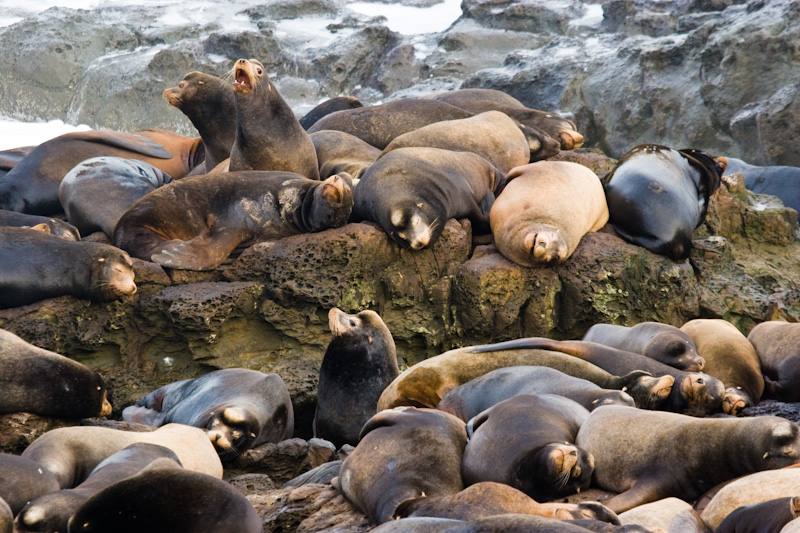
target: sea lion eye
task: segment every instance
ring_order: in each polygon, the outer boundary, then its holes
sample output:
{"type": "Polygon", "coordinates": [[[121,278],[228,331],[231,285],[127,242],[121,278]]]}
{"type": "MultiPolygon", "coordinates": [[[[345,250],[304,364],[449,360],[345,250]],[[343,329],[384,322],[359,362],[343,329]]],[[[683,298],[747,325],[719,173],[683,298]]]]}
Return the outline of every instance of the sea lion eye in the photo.
{"type": "Polygon", "coordinates": [[[702,378],[698,378],[697,383],[698,384],[704,384],[704,379],[702,378]]]}
{"type": "Polygon", "coordinates": [[[258,75],[261,75],[263,71],[262,70],[261,68],[257,68],[256,70],[258,75]]]}
{"type": "Polygon", "coordinates": [[[349,319],[349,323],[351,327],[355,327],[355,321],[351,319],[350,321],[349,319]]]}
{"type": "Polygon", "coordinates": [[[183,82],[182,82],[178,84],[178,89],[179,87],[181,89],[185,87],[185,83],[183,82]]]}

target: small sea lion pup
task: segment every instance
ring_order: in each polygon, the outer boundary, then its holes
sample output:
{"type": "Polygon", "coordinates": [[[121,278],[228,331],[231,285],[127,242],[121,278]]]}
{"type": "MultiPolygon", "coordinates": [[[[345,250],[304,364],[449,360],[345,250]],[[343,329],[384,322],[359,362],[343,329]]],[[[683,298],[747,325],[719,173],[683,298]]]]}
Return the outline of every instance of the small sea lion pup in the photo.
{"type": "Polygon", "coordinates": [[[200,377],[175,382],[153,391],[135,404],[124,409],[122,414],[123,420],[158,426],[174,422],[206,429],[209,438],[223,461],[233,460],[248,449],[264,443],[280,441],[292,437],[294,426],[294,417],[291,399],[285,384],[279,375],[272,373],[267,374],[254,370],[236,368],[213,371],[200,377]]]}
{"type": "Polygon", "coordinates": [[[132,263],[128,254],[113,246],[99,243],[81,241],[73,242],[39,231],[22,228],[0,227],[0,308],[15,307],[32,303],[43,299],[64,295],[69,295],[98,302],[106,302],[136,293],[132,263]]]}
{"type": "Polygon", "coordinates": [[[320,369],[316,411],[313,423],[314,436],[330,441],[338,448],[345,444],[356,445],[363,425],[377,412],[377,402],[382,392],[399,374],[394,341],[390,332],[378,314],[370,310],[365,310],[354,315],[348,314],[337,308],[332,308],[329,313],[329,324],[332,334],[332,338],[323,357],[320,369]]]}
{"type": "Polygon", "coordinates": [[[609,324],[597,324],[592,326],[583,337],[582,341],[598,343],[621,350],[640,354],[660,362],[688,372],[698,372],[703,370],[705,362],[698,354],[696,346],[690,337],[678,328],[672,325],[655,322],[642,322],[631,327],[609,324]]]}
{"type": "Polygon", "coordinates": [[[731,323],[720,319],[696,319],[686,323],[680,330],[691,337],[697,347],[698,352],[706,361],[705,372],[719,379],[726,388],[723,400],[723,412],[732,415],[738,414],[742,409],[756,405],[759,401],[764,390],[764,383],[757,353],[750,341],[731,323]]]}
{"type": "Polygon", "coordinates": [[[609,220],[618,234],[627,241],[645,248],[655,253],[666,255],[674,260],[679,260],[688,256],[691,248],[693,231],[704,221],[710,197],[720,186],[720,177],[726,168],[726,159],[722,157],[715,158],[698,150],[689,149],[677,150],[654,144],[644,144],[635,147],[621,158],[616,166],[603,180],[609,212],[609,220]]]}
{"type": "Polygon", "coordinates": [[[319,168],[313,143],[289,106],[280,95],[260,62],[254,59],[239,59],[233,69],[233,86],[237,125],[234,144],[231,149],[230,171],[253,170],[269,170],[294,172],[313,180],[319,180],[319,168]]]}
{"type": "Polygon", "coordinates": [[[338,96],[324,101],[313,108],[304,115],[299,121],[302,127],[307,130],[323,117],[337,111],[360,108],[364,105],[356,98],[351,96],[338,96]]]}
{"type": "Polygon", "coordinates": [[[0,390],[4,391],[0,399],[0,414],[20,412],[27,412],[51,417],[71,419],[111,415],[112,408],[106,397],[106,387],[101,376],[84,365],[61,355],[32,345],[11,332],[0,329],[0,390]]]}
{"type": "Polygon", "coordinates": [[[170,176],[149,164],[138,160],[113,157],[100,157],[89,159],[79,164],[67,173],[59,187],[59,198],[68,220],[73,224],[85,235],[100,231],[111,237],[119,218],[140,198],[152,191],[172,181],[170,176]]]}
{"type": "Polygon", "coordinates": [[[362,430],[359,443],[343,463],[340,475],[331,482],[354,507],[365,513],[373,524],[380,524],[398,516],[398,509],[403,505],[408,506],[416,499],[456,494],[464,488],[461,475],[461,460],[467,437],[464,423],[451,415],[437,410],[402,407],[391,410],[381,411],[369,420],[362,430]]]}
{"type": "Polygon", "coordinates": [[[104,533],[108,532],[133,533],[149,532],[154,533],[180,532],[187,533],[261,533],[264,529],[259,515],[244,495],[228,483],[205,474],[184,470],[172,460],[162,458],[154,461],[138,474],[118,482],[102,490],[86,501],[69,521],[69,531],[79,533],[104,533]]]}
{"type": "Polygon", "coordinates": [[[191,270],[210,270],[216,268],[239,246],[246,246],[266,240],[342,226],[346,223],[353,205],[350,177],[345,174],[332,176],[324,181],[312,180],[291,172],[273,171],[248,171],[194,177],[190,180],[177,181],[155,190],[135,203],[120,219],[114,231],[113,243],[136,257],[171,268],[191,270]]]}
{"type": "Polygon", "coordinates": [[[469,485],[483,481],[493,481],[506,484],[518,489],[538,501],[549,501],[589,488],[595,463],[592,455],[574,444],[579,428],[589,416],[589,412],[577,403],[564,397],[546,395],[519,395],[503,401],[479,414],[467,423],[468,440],[462,462],[462,474],[465,484],[469,485]]]}
{"type": "Polygon", "coordinates": [[[341,172],[347,172],[353,179],[355,184],[365,170],[375,162],[381,154],[380,150],[352,135],[344,132],[332,130],[323,130],[311,134],[310,136],[315,148],[320,169],[320,179],[324,179],[341,172]]]}
{"type": "Polygon", "coordinates": [[[77,228],[62,220],[54,218],[33,215],[0,209],[0,227],[19,227],[35,229],[67,240],[74,241],[80,240],[80,233],[77,228]]]}
{"type": "Polygon", "coordinates": [[[800,402],[800,324],[777,321],[769,321],[757,325],[752,329],[747,337],[757,352],[765,384],[764,397],[776,399],[785,402],[800,402]]]}
{"type": "Polygon", "coordinates": [[[672,413],[648,411],[622,406],[604,406],[593,411],[578,432],[576,443],[595,458],[594,483],[601,488],[620,493],[603,504],[618,513],[642,504],[673,496],[692,502],[716,484],[753,472],[784,467],[800,461],[800,440],[798,427],[781,417],[765,416],[746,418],[698,418],[672,413]]]}
{"type": "Polygon", "coordinates": [[[506,178],[500,171],[481,156],[468,152],[456,152],[435,148],[410,147],[396,149],[384,155],[365,171],[354,192],[353,221],[369,220],[375,222],[400,246],[407,249],[420,250],[434,245],[439,238],[448,219],[465,217],[470,219],[476,233],[488,232],[489,210],[496,194],[500,193],[506,178]]]}
{"type": "Polygon", "coordinates": [[[530,267],[556,264],[562,262],[572,255],[584,234],[602,228],[608,220],[608,211],[601,183],[592,171],[580,164],[568,162],[541,161],[512,169],[507,176],[508,183],[503,194],[499,195],[491,209],[490,217],[492,230],[497,248],[503,256],[522,266],[530,267]]]}

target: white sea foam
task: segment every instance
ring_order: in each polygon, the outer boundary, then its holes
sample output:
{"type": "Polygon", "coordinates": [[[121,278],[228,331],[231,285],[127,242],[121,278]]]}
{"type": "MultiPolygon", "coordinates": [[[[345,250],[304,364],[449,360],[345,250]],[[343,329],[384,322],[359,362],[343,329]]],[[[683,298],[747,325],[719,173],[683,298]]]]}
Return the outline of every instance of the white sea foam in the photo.
{"type": "Polygon", "coordinates": [[[86,131],[92,129],[85,124],[76,126],[66,124],[60,120],[54,120],[47,122],[37,122],[29,123],[21,122],[8,118],[0,117],[0,150],[5,150],[20,147],[37,145],[56,136],[75,131],[86,131]]]}

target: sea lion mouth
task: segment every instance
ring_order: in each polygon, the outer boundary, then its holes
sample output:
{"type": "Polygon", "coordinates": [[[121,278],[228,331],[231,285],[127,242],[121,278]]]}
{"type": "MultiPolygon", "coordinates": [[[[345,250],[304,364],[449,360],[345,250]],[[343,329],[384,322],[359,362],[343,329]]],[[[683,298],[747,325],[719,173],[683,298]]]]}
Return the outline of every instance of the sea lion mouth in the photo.
{"type": "Polygon", "coordinates": [[[102,417],[111,415],[112,411],[112,406],[107,398],[107,391],[103,391],[103,396],[101,410],[98,416],[102,417]]]}
{"type": "Polygon", "coordinates": [[[243,68],[237,67],[236,66],[234,74],[234,89],[243,90],[248,90],[252,89],[251,77],[248,71],[243,68]]]}
{"type": "Polygon", "coordinates": [[[163,91],[162,95],[165,99],[171,106],[179,108],[181,103],[181,99],[179,95],[175,93],[176,89],[175,88],[171,88],[163,91]]]}

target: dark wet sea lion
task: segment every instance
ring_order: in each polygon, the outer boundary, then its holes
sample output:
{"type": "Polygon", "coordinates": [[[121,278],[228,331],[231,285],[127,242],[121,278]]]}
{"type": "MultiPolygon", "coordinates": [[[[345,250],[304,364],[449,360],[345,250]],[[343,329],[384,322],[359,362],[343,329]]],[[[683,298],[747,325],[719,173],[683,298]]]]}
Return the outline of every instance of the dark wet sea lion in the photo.
{"type": "Polygon", "coordinates": [[[495,195],[501,191],[505,181],[505,175],[483,158],[470,152],[456,152],[435,148],[411,147],[394,150],[384,155],[365,171],[354,192],[353,221],[370,220],[377,223],[400,247],[419,250],[436,244],[448,219],[465,217],[470,219],[474,232],[488,232],[488,213],[495,195]]]}
{"type": "Polygon", "coordinates": [[[481,412],[511,397],[523,394],[553,394],[563,396],[578,403],[589,411],[601,405],[616,404],[635,406],[634,398],[622,391],[602,388],[590,381],[572,376],[552,368],[540,366],[514,366],[497,369],[472,380],[448,392],[438,404],[437,408],[458,417],[466,422],[481,412]]]}
{"type": "Polygon", "coordinates": [[[37,146],[24,146],[26,147],[21,147],[0,151],[0,179],[9,171],[13,168],[37,146]]]}
{"type": "Polygon", "coordinates": [[[132,263],[128,254],[110,245],[83,241],[73,242],[39,231],[22,228],[0,227],[0,307],[17,307],[55,296],[68,295],[99,302],[111,301],[136,292],[132,263]]]}
{"type": "Polygon", "coordinates": [[[627,241],[676,260],[686,258],[690,252],[693,232],[705,219],[709,198],[719,187],[721,174],[725,171],[726,159],[721,157],[715,158],[701,151],[690,149],[676,150],[663,146],[651,144],[643,144],[634,148],[623,156],[615,167],[603,180],[609,212],[609,221],[620,236],[627,241]]]}
{"type": "Polygon", "coordinates": [[[138,201],[121,217],[114,232],[113,243],[138,258],[154,261],[166,267],[193,270],[210,270],[216,268],[238,247],[300,233],[315,232],[344,225],[353,208],[349,175],[334,175],[324,181],[312,180],[291,172],[275,171],[246,171],[194,177],[159,188],[138,201]]]}
{"type": "Polygon", "coordinates": [[[0,227],[27,227],[41,230],[52,235],[72,241],[76,241],[80,240],[80,233],[77,228],[62,220],[54,218],[28,214],[5,210],[0,210],[0,227]],[[46,225],[46,230],[39,225],[46,225]]]}
{"type": "Polygon", "coordinates": [[[201,136],[205,149],[205,169],[210,170],[229,157],[236,136],[236,113],[232,86],[216,76],[195,71],[187,74],[177,86],[165,90],[162,94],[169,104],[183,112],[190,120],[201,136]]]}
{"type": "Polygon", "coordinates": [[[310,136],[315,147],[320,169],[320,180],[341,172],[347,172],[352,178],[359,179],[365,170],[376,161],[381,154],[380,150],[352,135],[344,132],[333,130],[323,130],[311,134],[310,136]]]}
{"type": "Polygon", "coordinates": [[[673,413],[648,411],[622,406],[604,406],[592,412],[578,433],[576,443],[595,457],[594,482],[598,487],[621,493],[603,503],[618,513],[645,503],[672,496],[692,501],[718,483],[749,473],[791,465],[800,461],[800,440],[798,427],[781,417],[765,416],[746,418],[699,418],[673,413]]]}
{"type": "Polygon", "coordinates": [[[4,500],[9,506],[14,516],[29,502],[45,494],[59,490],[60,486],[54,475],[36,462],[26,458],[11,454],[1,453],[0,458],[0,495],[0,500],[4,500]]]}
{"type": "Polygon", "coordinates": [[[597,324],[591,327],[584,336],[582,340],[588,342],[594,342],[629,352],[638,353],[660,362],[679,369],[691,372],[697,372],[702,370],[705,362],[699,355],[692,339],[678,328],[670,325],[656,322],[642,322],[631,327],[609,324],[597,324]]]}
{"type": "Polygon", "coordinates": [[[729,175],[735,173],[740,173],[744,176],[745,187],[752,192],[759,194],[765,194],[777,196],[785,206],[800,211],[800,168],[791,166],[753,166],[740,159],[732,158],[727,158],[728,164],[723,175],[729,175]]]}
{"type": "Polygon", "coordinates": [[[464,488],[461,475],[462,454],[467,438],[464,423],[451,415],[437,410],[402,407],[396,409],[381,411],[370,419],[362,430],[359,443],[343,463],[339,477],[333,480],[333,484],[353,506],[365,513],[372,523],[381,524],[395,517],[399,507],[419,498],[456,494],[464,488]]]}
{"type": "Polygon", "coordinates": [[[377,412],[377,401],[384,389],[399,373],[394,342],[390,332],[378,314],[369,310],[362,311],[355,315],[346,314],[336,307],[329,311],[329,325],[332,337],[324,355],[320,367],[316,409],[313,424],[314,436],[330,441],[338,448],[345,444],[357,445],[362,426],[377,412]]]}
{"type": "Polygon", "coordinates": [[[491,209],[490,218],[495,244],[502,255],[520,265],[530,267],[560,263],[570,257],[585,234],[602,228],[608,220],[608,212],[602,186],[596,175],[586,167],[577,163],[557,161],[541,161],[513,168],[507,175],[508,182],[503,194],[499,195],[491,209]]]}
{"type": "Polygon", "coordinates": [[[757,325],[752,329],[747,337],[757,352],[765,384],[764,393],[764,398],[773,398],[786,402],[796,402],[800,401],[800,344],[800,324],[777,321],[768,321],[757,325]]]}
{"type": "Polygon", "coordinates": [[[233,368],[213,371],[200,377],[174,382],[154,391],[123,411],[123,420],[158,426],[170,423],[179,423],[200,428],[206,431],[211,442],[223,461],[233,460],[248,449],[267,442],[277,442],[291,437],[294,429],[294,414],[290,396],[282,379],[278,374],[261,372],[242,368],[233,368]]]}
{"type": "Polygon", "coordinates": [[[302,127],[307,130],[316,123],[319,119],[332,113],[338,111],[363,107],[363,105],[357,98],[349,96],[338,96],[327,100],[319,104],[306,113],[299,121],[302,127]]]}
{"type": "Polygon", "coordinates": [[[147,163],[138,160],[104,156],[89,159],[80,163],[67,173],[59,187],[59,198],[68,220],[74,224],[84,236],[100,230],[111,238],[119,218],[140,198],[173,180],[169,175],[147,163]]]}
{"type": "Polygon", "coordinates": [[[734,533],[770,531],[778,532],[788,523],[800,516],[800,495],[772,500],[736,509],[723,520],[721,524],[715,529],[715,533],[734,533]]]}
{"type": "Polygon", "coordinates": [[[239,59],[233,69],[236,116],[236,136],[231,150],[229,170],[233,171],[250,170],[268,170],[294,172],[314,180],[319,179],[319,168],[313,143],[288,105],[280,95],[260,62],[256,60],[239,59]]]}
{"type": "Polygon", "coordinates": [[[97,130],[64,134],[39,145],[0,180],[0,209],[43,215],[49,215],[62,212],[62,208],[58,198],[58,190],[61,180],[74,166],[87,159],[100,156],[109,156],[139,159],[156,167],[177,179],[184,177],[198,164],[203,162],[204,152],[201,139],[185,137],[172,132],[161,130],[146,130],[128,133],[105,130],[97,130]]]}

